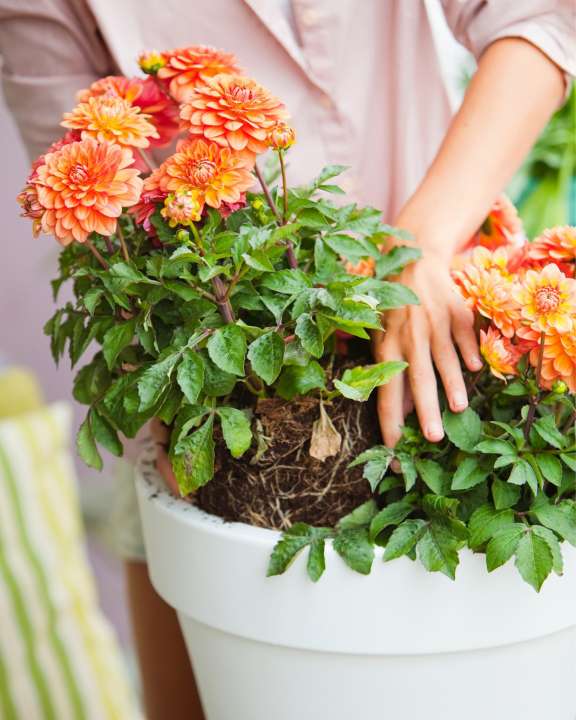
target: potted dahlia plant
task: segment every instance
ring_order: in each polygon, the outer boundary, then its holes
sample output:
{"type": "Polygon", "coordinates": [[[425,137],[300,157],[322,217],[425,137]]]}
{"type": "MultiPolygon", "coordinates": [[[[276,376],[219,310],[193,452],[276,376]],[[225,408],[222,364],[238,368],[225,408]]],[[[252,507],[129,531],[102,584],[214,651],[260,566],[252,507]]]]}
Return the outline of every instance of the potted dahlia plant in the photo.
{"type": "Polygon", "coordinates": [[[287,152],[296,139],[282,103],[240,71],[233,56],[205,47],[142,55],[140,64],[147,78],[106,77],[80,93],[77,106],[62,119],[68,133],[37,160],[19,200],[36,231],[51,234],[64,246],[54,290],[71,281],[75,298],[58,309],[46,326],[56,361],[67,349],[73,366],[92,348],[97,349],[75,377],[74,397],[89,408],[76,440],[79,454],[91,467],[102,467],[99,447],[121,456],[123,441],[156,417],[169,432],[168,452],[182,499],[167,491],[155,468],[155,449],[145,452],[137,484],[151,576],[158,591],[178,612],[210,720],[244,719],[343,718],[384,706],[396,717],[461,717],[464,703],[469,720],[499,711],[501,717],[573,719],[568,650],[575,641],[573,549],[576,540],[574,406],[575,375],[574,229],[557,228],[526,246],[509,205],[503,198],[454,267],[455,285],[476,310],[486,369],[468,379],[472,407],[457,416],[445,410],[446,440],[435,446],[424,441],[413,418],[408,419],[401,442],[393,451],[379,444],[372,392],[406,367],[402,362],[373,363],[370,359],[369,332],[380,329],[382,312],[418,300],[412,292],[391,279],[420,254],[402,231],[383,224],[379,210],[347,204],[335,179],[345,168],[328,166],[305,187],[288,186],[287,152]],[[537,596],[506,567],[486,576],[513,556],[522,577],[538,590],[552,570],[556,573],[537,596]],[[469,706],[478,671],[484,672],[491,689],[469,706]],[[148,151],[177,140],[176,149],[156,166],[148,151]],[[533,690],[528,703],[515,691],[520,678],[533,690]],[[553,698],[542,678],[554,678],[558,686],[553,698]],[[267,167],[256,159],[270,149],[267,167]],[[418,557],[431,575],[409,560],[418,557]],[[561,579],[563,551],[568,572],[561,579]]]}

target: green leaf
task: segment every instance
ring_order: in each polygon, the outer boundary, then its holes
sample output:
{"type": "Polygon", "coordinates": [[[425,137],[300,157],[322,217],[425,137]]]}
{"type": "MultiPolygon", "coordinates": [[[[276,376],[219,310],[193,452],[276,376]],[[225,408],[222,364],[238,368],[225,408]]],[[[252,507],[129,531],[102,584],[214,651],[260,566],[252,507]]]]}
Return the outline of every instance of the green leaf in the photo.
{"type": "Polygon", "coordinates": [[[506,482],[496,478],[492,484],[492,497],[496,510],[500,510],[512,507],[517,503],[521,495],[521,489],[515,485],[510,485],[506,482]]]}
{"type": "Polygon", "coordinates": [[[543,499],[534,503],[530,510],[536,517],[541,524],[557,533],[572,545],[576,547],[576,504],[572,501],[566,500],[556,504],[551,504],[547,499],[543,499]]]}
{"type": "Polygon", "coordinates": [[[560,453],[560,457],[566,466],[573,471],[576,472],[576,454],[560,453]]]}
{"type": "Polygon", "coordinates": [[[560,449],[564,448],[564,436],[558,429],[556,426],[554,415],[546,415],[546,416],[535,421],[532,427],[543,440],[554,447],[560,449]]]}
{"type": "Polygon", "coordinates": [[[284,368],[276,387],[276,391],[279,396],[286,400],[290,400],[299,395],[305,395],[313,389],[321,389],[325,388],[325,376],[324,371],[320,365],[315,361],[311,361],[305,366],[289,366],[284,368]]]}
{"type": "Polygon", "coordinates": [[[398,274],[401,270],[409,264],[421,258],[422,252],[419,248],[407,246],[395,246],[389,252],[382,254],[381,258],[377,261],[377,272],[379,277],[398,274]]]}
{"type": "Polygon", "coordinates": [[[528,461],[524,459],[519,459],[514,465],[508,479],[509,483],[520,486],[526,484],[531,488],[532,492],[536,495],[538,491],[538,480],[534,470],[528,461]]]}
{"type": "Polygon", "coordinates": [[[306,274],[298,269],[289,269],[267,274],[262,278],[261,285],[266,288],[282,294],[291,295],[296,294],[311,287],[311,282],[306,274]]]}
{"type": "Polygon", "coordinates": [[[282,368],[284,357],[285,345],[283,340],[279,334],[273,330],[262,335],[251,343],[248,350],[248,358],[255,373],[265,381],[269,385],[275,382],[282,368]]]}
{"type": "Polygon", "coordinates": [[[179,441],[176,446],[176,454],[171,457],[174,472],[181,494],[184,496],[204,485],[212,479],[214,472],[214,464],[213,415],[209,415],[206,421],[198,430],[179,441]]]}
{"type": "Polygon", "coordinates": [[[332,178],[340,175],[345,172],[348,168],[348,166],[335,164],[324,166],[319,175],[314,181],[314,186],[318,187],[323,184],[328,180],[332,178]]]}
{"type": "Polygon", "coordinates": [[[426,569],[431,572],[440,572],[455,580],[455,573],[459,560],[458,551],[461,546],[461,541],[452,534],[443,524],[432,522],[426,526],[426,530],[418,542],[417,547],[418,556],[426,569]]]}
{"type": "Polygon", "coordinates": [[[256,250],[251,253],[244,253],[242,257],[246,264],[250,267],[260,272],[273,272],[274,268],[267,255],[263,250],[256,250]]]}
{"type": "Polygon", "coordinates": [[[362,574],[367,575],[370,573],[374,557],[374,547],[369,537],[367,530],[362,528],[341,530],[334,539],[333,544],[334,549],[343,559],[350,568],[362,574]]]}
{"type": "Polygon", "coordinates": [[[516,566],[523,579],[533,587],[538,592],[553,568],[554,561],[552,552],[546,540],[531,530],[528,530],[520,540],[516,552],[516,566]]]}
{"type": "Polygon", "coordinates": [[[94,312],[100,301],[105,291],[101,288],[92,288],[83,295],[82,299],[84,306],[89,313],[93,316],[94,312]]]}
{"type": "Polygon", "coordinates": [[[521,538],[526,530],[526,525],[519,523],[515,523],[497,532],[489,541],[486,548],[486,563],[488,571],[491,572],[506,563],[515,553],[521,538]]]}
{"type": "Polygon", "coordinates": [[[123,447],[116,431],[106,418],[105,418],[93,408],[90,412],[90,420],[92,432],[95,441],[114,455],[120,458],[123,454],[123,447]]]}
{"type": "Polygon", "coordinates": [[[345,370],[342,376],[342,380],[334,380],[334,386],[340,391],[343,396],[356,401],[366,401],[374,389],[389,382],[394,376],[401,372],[407,367],[407,363],[400,361],[390,361],[364,366],[358,366],[354,368],[345,370]]]}
{"type": "Polygon", "coordinates": [[[339,520],[337,524],[337,529],[347,529],[361,527],[369,525],[372,519],[378,512],[378,506],[374,499],[370,499],[339,520]]]}
{"type": "Polygon", "coordinates": [[[76,447],[79,455],[86,465],[101,471],[103,466],[102,459],[97,448],[90,422],[90,416],[87,416],[81,425],[77,434],[76,441],[76,447]]]}
{"type": "Polygon", "coordinates": [[[515,380],[507,385],[502,391],[503,394],[515,397],[519,397],[528,395],[529,391],[525,384],[518,380],[515,380]]]}
{"type": "Polygon", "coordinates": [[[457,447],[462,450],[469,452],[473,452],[481,437],[482,429],[482,422],[478,414],[472,408],[468,408],[461,413],[454,413],[447,409],[443,413],[443,422],[446,433],[450,441],[457,447]]]}
{"type": "Polygon", "coordinates": [[[178,367],[177,374],[177,381],[179,386],[187,400],[192,404],[196,402],[203,387],[205,374],[205,364],[201,354],[189,349],[184,351],[182,359],[178,367]]]}
{"type": "Polygon", "coordinates": [[[207,346],[208,353],[212,361],[223,371],[239,376],[243,376],[245,371],[244,366],[246,351],[246,337],[243,331],[237,325],[227,325],[217,329],[208,341],[207,346]]]}
{"type": "Polygon", "coordinates": [[[393,531],[386,545],[383,557],[383,561],[389,561],[410,553],[414,548],[423,535],[426,530],[427,524],[424,520],[418,519],[410,519],[403,522],[393,531]]]}
{"type": "MultiPolygon", "coordinates": [[[[285,572],[292,563],[300,551],[307,546],[324,539],[330,536],[331,530],[324,528],[315,528],[303,523],[296,523],[283,533],[282,537],[276,544],[271,555],[268,567],[267,576],[269,577],[279,575],[285,572]]],[[[318,561],[318,550],[315,550],[315,557],[313,561],[314,566],[313,570],[315,577],[320,568],[318,561]]]]}
{"type": "Polygon", "coordinates": [[[498,439],[492,439],[479,442],[476,446],[475,451],[484,454],[495,454],[507,456],[517,456],[516,448],[513,445],[506,441],[498,439]]]}
{"type": "Polygon", "coordinates": [[[506,529],[515,522],[514,517],[514,512],[509,509],[498,510],[487,504],[477,509],[471,516],[468,524],[469,532],[469,545],[471,549],[477,549],[483,545],[500,530],[506,529]]]}
{"type": "Polygon", "coordinates": [[[305,313],[299,316],[296,324],[295,333],[300,340],[304,349],[316,358],[320,358],[324,350],[324,345],[321,332],[309,313],[305,313]]]}
{"type": "Polygon", "coordinates": [[[224,440],[233,457],[236,458],[240,457],[249,449],[252,439],[252,433],[250,421],[245,411],[230,407],[220,406],[216,411],[220,418],[224,440]]]}
{"type": "Polygon", "coordinates": [[[402,475],[404,477],[405,489],[408,492],[415,484],[417,477],[417,473],[414,461],[412,457],[406,453],[398,452],[396,454],[396,458],[399,462],[402,475]]]}
{"type": "Polygon", "coordinates": [[[209,397],[220,397],[228,395],[232,392],[236,383],[236,376],[221,369],[208,358],[203,356],[205,361],[204,393],[209,397]]]}
{"type": "Polygon", "coordinates": [[[370,524],[370,538],[373,542],[382,530],[392,525],[399,525],[414,509],[414,503],[413,498],[406,498],[399,501],[391,503],[378,512],[372,520],[370,524]]]}
{"type": "Polygon", "coordinates": [[[485,481],[490,473],[489,469],[482,466],[476,458],[472,457],[467,457],[459,464],[453,477],[451,486],[452,490],[467,490],[485,481]]]}
{"type": "Polygon", "coordinates": [[[321,577],[325,569],[325,541],[323,538],[318,540],[314,540],[310,545],[307,563],[307,572],[309,577],[313,582],[317,582],[321,577]]]}
{"type": "Polygon", "coordinates": [[[377,300],[380,310],[385,310],[392,309],[408,305],[415,305],[419,304],[418,296],[409,288],[399,283],[393,282],[381,281],[378,288],[370,290],[370,294],[377,300]]]}
{"type": "Polygon", "coordinates": [[[446,473],[440,464],[434,461],[426,459],[419,459],[415,461],[416,469],[419,475],[431,491],[438,495],[443,495],[446,489],[446,473]]]}
{"type": "Polygon", "coordinates": [[[373,492],[384,477],[394,456],[394,451],[384,446],[375,446],[362,453],[352,462],[347,467],[352,468],[361,464],[365,464],[363,472],[363,477],[368,481],[373,492]]]}
{"type": "Polygon", "coordinates": [[[140,400],[139,411],[143,412],[154,407],[159,400],[163,392],[170,383],[171,375],[174,368],[180,357],[180,353],[174,353],[169,355],[163,360],[148,367],[143,373],[138,382],[138,393],[140,400]]]}
{"type": "Polygon", "coordinates": [[[552,484],[558,487],[562,485],[563,472],[562,467],[562,463],[557,456],[550,454],[541,453],[539,454],[535,454],[534,457],[542,474],[543,478],[552,484]]]}
{"type": "Polygon", "coordinates": [[[367,256],[379,254],[377,248],[371,247],[357,239],[345,234],[328,234],[324,236],[324,241],[332,251],[350,260],[355,261],[367,256]]]}

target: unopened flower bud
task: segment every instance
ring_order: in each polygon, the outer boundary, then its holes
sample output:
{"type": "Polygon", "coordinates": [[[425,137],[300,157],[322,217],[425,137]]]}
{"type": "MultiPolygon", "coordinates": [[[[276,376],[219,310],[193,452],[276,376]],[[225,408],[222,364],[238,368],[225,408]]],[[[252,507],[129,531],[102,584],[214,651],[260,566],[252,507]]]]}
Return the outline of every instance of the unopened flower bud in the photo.
{"type": "Polygon", "coordinates": [[[292,146],[295,141],[296,137],[294,129],[284,122],[279,122],[272,127],[268,134],[267,143],[271,148],[278,150],[286,150],[292,146]]]}
{"type": "Polygon", "coordinates": [[[561,380],[557,380],[553,383],[552,387],[552,391],[556,394],[564,394],[568,391],[568,387],[566,383],[561,380]]]}
{"type": "Polygon", "coordinates": [[[138,61],[140,67],[143,72],[147,74],[154,75],[163,67],[166,65],[166,59],[163,54],[154,50],[143,53],[139,56],[138,61]]]}
{"type": "Polygon", "coordinates": [[[180,229],[176,234],[176,239],[179,243],[184,244],[188,244],[190,239],[190,236],[188,231],[183,229],[180,229]]]}

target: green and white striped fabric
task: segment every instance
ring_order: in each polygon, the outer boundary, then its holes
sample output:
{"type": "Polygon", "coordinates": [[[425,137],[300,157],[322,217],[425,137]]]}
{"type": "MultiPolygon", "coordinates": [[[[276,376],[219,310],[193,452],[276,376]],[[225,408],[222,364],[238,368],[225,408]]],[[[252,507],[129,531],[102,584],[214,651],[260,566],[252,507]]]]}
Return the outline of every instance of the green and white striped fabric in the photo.
{"type": "Polygon", "coordinates": [[[141,716],[132,697],[111,628],[99,610],[94,586],[85,555],[73,464],[69,448],[71,413],[68,405],[61,403],[0,421],[0,720],[135,720],[141,716]]]}

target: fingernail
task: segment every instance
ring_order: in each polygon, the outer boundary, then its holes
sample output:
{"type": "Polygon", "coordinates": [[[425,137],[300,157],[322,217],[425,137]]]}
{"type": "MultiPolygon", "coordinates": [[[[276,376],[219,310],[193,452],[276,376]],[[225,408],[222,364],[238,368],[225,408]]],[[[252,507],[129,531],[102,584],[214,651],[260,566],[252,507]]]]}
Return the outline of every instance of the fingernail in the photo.
{"type": "Polygon", "coordinates": [[[444,434],[442,425],[435,423],[430,423],[426,428],[425,434],[428,440],[433,442],[441,440],[443,438],[444,434]]]}
{"type": "Polygon", "coordinates": [[[468,403],[468,399],[466,394],[461,392],[456,392],[452,397],[452,409],[455,411],[459,411],[463,410],[467,407],[468,403]]]}
{"type": "Polygon", "coordinates": [[[483,363],[482,359],[478,356],[474,356],[470,358],[470,363],[473,369],[478,370],[479,370],[483,367],[483,363]]]}

